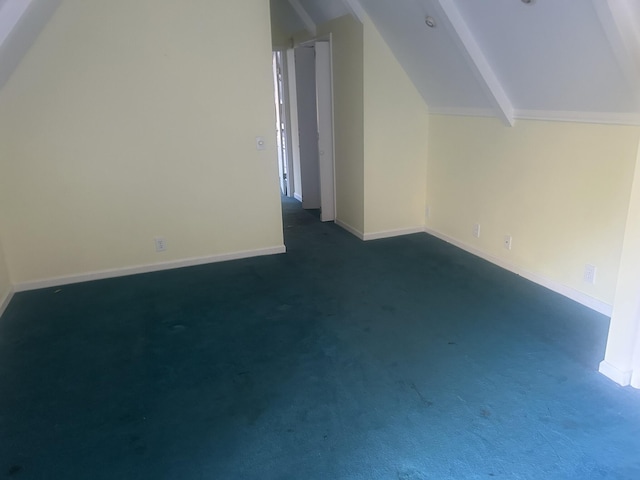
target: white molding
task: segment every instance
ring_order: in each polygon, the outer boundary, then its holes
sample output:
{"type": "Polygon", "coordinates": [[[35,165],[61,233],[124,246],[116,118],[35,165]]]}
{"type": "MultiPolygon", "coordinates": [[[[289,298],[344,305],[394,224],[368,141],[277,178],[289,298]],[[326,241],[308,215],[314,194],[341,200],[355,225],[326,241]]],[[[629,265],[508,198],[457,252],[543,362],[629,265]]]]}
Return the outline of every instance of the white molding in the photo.
{"type": "Polygon", "coordinates": [[[593,310],[606,316],[610,317],[612,313],[612,305],[606,303],[568,286],[534,273],[528,271],[509,262],[487,254],[480,250],[445,234],[439,232],[430,228],[426,227],[425,232],[481,258],[557,293],[573,300],[593,310]]]}
{"type": "Polygon", "coordinates": [[[364,234],[357,229],[346,223],[338,219],[337,218],[334,222],[339,226],[355,236],[361,240],[364,240],[364,234]]]}
{"type": "Polygon", "coordinates": [[[388,238],[406,235],[418,233],[424,233],[424,229],[423,225],[418,227],[415,227],[400,229],[367,233],[363,234],[363,240],[367,241],[388,238]]]}
{"type": "Polygon", "coordinates": [[[297,193],[294,193],[294,198],[300,202],[302,202],[302,196],[297,193]]]}
{"type": "Polygon", "coordinates": [[[343,0],[343,3],[350,12],[352,16],[362,24],[364,24],[367,17],[366,12],[359,0],[343,0]]]}
{"type": "MultiPolygon", "coordinates": [[[[551,121],[556,122],[570,122],[596,124],[627,125],[636,126],[640,126],[640,113],[604,112],[564,111],[521,109],[516,109],[514,112],[514,119],[519,120],[551,121]]],[[[434,115],[464,116],[477,117],[486,117],[495,118],[495,112],[489,109],[457,107],[428,107],[428,113],[434,115]]]]}
{"type": "Polygon", "coordinates": [[[560,111],[518,109],[515,112],[515,119],[549,121],[587,123],[600,124],[631,125],[635,126],[640,125],[640,113],[601,112],[560,111]]]}
{"type": "Polygon", "coordinates": [[[305,27],[310,34],[315,37],[317,33],[317,27],[311,16],[310,16],[306,10],[298,0],[288,0],[290,4],[302,21],[304,23],[305,27]]]}
{"type": "Polygon", "coordinates": [[[463,16],[456,5],[454,0],[434,0],[433,5],[440,14],[440,19],[451,35],[452,39],[466,59],[468,64],[487,95],[499,117],[509,126],[514,126],[514,108],[498,77],[495,73],[480,47],[477,43],[463,16]]]}
{"type": "Polygon", "coordinates": [[[14,288],[10,288],[10,289],[2,300],[0,300],[0,318],[1,318],[13,297],[14,293],[14,288]]]}
{"type": "Polygon", "coordinates": [[[492,109],[476,108],[454,107],[428,107],[428,113],[431,114],[457,116],[487,117],[495,118],[495,113],[492,109]]]}
{"type": "Polygon", "coordinates": [[[599,372],[607,377],[616,383],[622,386],[628,386],[631,384],[632,372],[630,371],[623,372],[608,362],[603,360],[599,365],[599,372]]]}
{"type": "Polygon", "coordinates": [[[34,281],[19,283],[14,286],[14,290],[18,292],[83,282],[131,275],[145,273],[155,272],[173,269],[227,261],[253,257],[285,253],[286,249],[284,245],[260,249],[235,252],[202,257],[197,257],[146,265],[134,266],[73,275],[56,277],[52,278],[34,281]]]}

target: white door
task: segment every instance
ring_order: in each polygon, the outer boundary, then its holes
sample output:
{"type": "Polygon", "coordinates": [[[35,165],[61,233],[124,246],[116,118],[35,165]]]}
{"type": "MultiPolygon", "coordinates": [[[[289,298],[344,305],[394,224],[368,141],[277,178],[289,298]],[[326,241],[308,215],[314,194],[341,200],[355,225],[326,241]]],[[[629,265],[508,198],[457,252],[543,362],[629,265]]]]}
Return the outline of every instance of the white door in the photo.
{"type": "Polygon", "coordinates": [[[317,41],[315,45],[316,98],[317,110],[318,144],[321,211],[321,218],[323,222],[335,220],[334,166],[333,116],[332,75],[331,46],[330,41],[317,41]]]}
{"type": "Polygon", "coordinates": [[[316,85],[315,50],[313,45],[295,48],[295,61],[299,144],[301,184],[302,188],[302,206],[306,209],[317,209],[321,207],[320,194],[318,135],[316,100],[316,85]]]}

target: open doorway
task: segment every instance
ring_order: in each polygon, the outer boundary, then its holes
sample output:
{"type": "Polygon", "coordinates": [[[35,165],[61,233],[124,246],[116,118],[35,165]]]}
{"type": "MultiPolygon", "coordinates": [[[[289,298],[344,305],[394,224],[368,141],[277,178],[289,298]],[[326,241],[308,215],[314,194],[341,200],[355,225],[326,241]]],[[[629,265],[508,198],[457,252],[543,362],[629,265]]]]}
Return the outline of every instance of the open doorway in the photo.
{"type": "Polygon", "coordinates": [[[333,97],[331,47],[331,38],[327,37],[309,42],[283,52],[274,52],[274,81],[276,96],[278,155],[281,188],[283,195],[293,197],[302,203],[303,208],[309,210],[319,210],[321,221],[334,221],[336,208],[335,201],[335,180],[333,126],[333,97]]]}
{"type": "Polygon", "coordinates": [[[281,194],[289,197],[293,196],[292,173],[293,168],[289,161],[291,155],[289,142],[287,136],[288,131],[287,126],[287,113],[288,97],[286,94],[285,69],[286,63],[284,55],[282,51],[273,51],[273,60],[274,92],[276,119],[276,140],[277,146],[279,175],[281,194]]]}

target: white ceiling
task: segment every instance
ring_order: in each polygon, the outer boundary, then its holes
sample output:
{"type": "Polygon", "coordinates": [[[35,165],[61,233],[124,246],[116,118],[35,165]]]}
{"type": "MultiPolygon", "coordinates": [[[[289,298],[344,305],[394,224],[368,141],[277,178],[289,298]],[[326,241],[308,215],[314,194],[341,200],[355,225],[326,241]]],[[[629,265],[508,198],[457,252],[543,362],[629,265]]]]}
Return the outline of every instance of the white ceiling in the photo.
{"type": "MultiPolygon", "coordinates": [[[[289,34],[305,29],[313,31],[315,26],[348,13],[364,11],[370,17],[432,111],[446,113],[495,115],[511,125],[515,118],[546,118],[640,124],[640,0],[534,0],[529,6],[517,0],[271,0],[272,18],[282,30],[289,34]],[[435,17],[437,28],[428,28],[424,22],[426,14],[435,17]]],[[[8,76],[9,64],[15,66],[18,53],[8,51],[13,43],[24,49],[60,0],[0,0],[0,85],[8,76]],[[20,30],[28,30],[30,35],[22,35],[20,30]]]]}
{"type": "Polygon", "coordinates": [[[0,0],[0,90],[20,62],[32,44],[60,4],[61,0],[0,0]]]}
{"type": "Polygon", "coordinates": [[[311,17],[317,25],[319,25],[327,21],[349,14],[349,11],[342,0],[299,0],[299,2],[311,17]]]}
{"type": "MultiPolygon", "coordinates": [[[[511,124],[515,118],[553,118],[563,120],[598,121],[618,123],[640,123],[640,0],[535,0],[529,5],[515,0],[299,0],[307,15],[317,24],[350,11],[347,7],[356,4],[366,11],[433,112],[496,115],[511,124]],[[428,28],[423,21],[428,14],[436,19],[436,28],[428,28]]],[[[279,4],[292,4],[296,0],[273,0],[274,15],[279,16],[279,4]]],[[[300,21],[298,29],[306,24],[300,21]]]]}
{"type": "Polygon", "coordinates": [[[479,2],[475,0],[457,0],[457,4],[476,40],[500,80],[507,94],[517,109],[576,111],[600,111],[625,112],[639,109],[639,103],[629,104],[633,94],[611,49],[592,3],[588,1],[562,0],[539,0],[530,6],[514,0],[494,0],[490,2],[492,8],[484,8],[487,2],[479,2]]]}
{"type": "Polygon", "coordinates": [[[426,27],[425,22],[426,11],[433,15],[432,9],[415,0],[399,0],[392,2],[381,0],[370,0],[362,3],[371,18],[399,61],[411,78],[431,109],[445,107],[453,109],[463,107],[470,110],[490,109],[491,107],[481,86],[474,78],[474,74],[465,59],[458,51],[454,41],[443,28],[440,19],[436,18],[437,26],[433,29],[426,27]]]}

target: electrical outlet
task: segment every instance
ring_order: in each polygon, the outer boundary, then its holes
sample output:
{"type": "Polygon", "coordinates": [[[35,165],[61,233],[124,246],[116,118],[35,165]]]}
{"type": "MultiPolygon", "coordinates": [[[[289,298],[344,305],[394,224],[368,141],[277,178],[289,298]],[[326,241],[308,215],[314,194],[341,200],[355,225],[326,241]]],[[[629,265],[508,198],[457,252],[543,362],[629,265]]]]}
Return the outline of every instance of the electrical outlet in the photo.
{"type": "Polygon", "coordinates": [[[583,278],[584,282],[591,284],[595,284],[596,278],[596,274],[597,270],[596,266],[590,264],[586,264],[584,269],[583,278]]]}
{"type": "Polygon", "coordinates": [[[162,237],[156,237],[154,240],[155,244],[155,248],[156,252],[162,252],[166,251],[166,247],[167,248],[165,239],[162,237]]]}
{"type": "Polygon", "coordinates": [[[512,236],[510,235],[505,235],[504,238],[503,244],[506,249],[511,250],[512,248],[512,236]]]}
{"type": "Polygon", "coordinates": [[[430,208],[428,205],[425,209],[425,218],[430,218],[430,208]]]}
{"type": "Polygon", "coordinates": [[[480,224],[474,224],[473,231],[473,233],[474,237],[479,238],[480,238],[480,233],[481,229],[480,224]]]}

